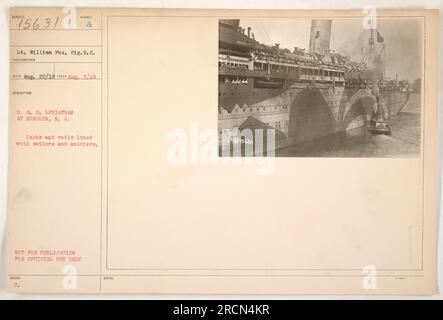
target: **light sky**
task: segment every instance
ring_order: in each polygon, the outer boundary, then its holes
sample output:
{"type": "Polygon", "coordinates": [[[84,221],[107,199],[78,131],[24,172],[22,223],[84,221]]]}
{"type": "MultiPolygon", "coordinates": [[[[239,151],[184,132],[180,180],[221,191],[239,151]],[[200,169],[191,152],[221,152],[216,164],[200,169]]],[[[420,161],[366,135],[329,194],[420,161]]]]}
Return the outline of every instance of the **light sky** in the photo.
{"type": "MultiPolygon", "coordinates": [[[[385,47],[385,64],[386,76],[393,78],[397,72],[399,79],[406,79],[412,82],[417,78],[421,77],[423,49],[422,40],[422,22],[418,19],[379,19],[377,21],[377,28],[384,39],[385,47]]],[[[309,50],[310,20],[292,19],[266,20],[268,19],[254,20],[240,20],[241,27],[251,27],[256,39],[260,42],[270,45],[279,43],[281,48],[287,48],[291,50],[295,46],[309,50]]],[[[361,48],[367,45],[370,31],[363,28],[362,19],[337,19],[332,21],[331,44],[331,49],[339,53],[350,56],[353,61],[361,61],[361,48]]]]}

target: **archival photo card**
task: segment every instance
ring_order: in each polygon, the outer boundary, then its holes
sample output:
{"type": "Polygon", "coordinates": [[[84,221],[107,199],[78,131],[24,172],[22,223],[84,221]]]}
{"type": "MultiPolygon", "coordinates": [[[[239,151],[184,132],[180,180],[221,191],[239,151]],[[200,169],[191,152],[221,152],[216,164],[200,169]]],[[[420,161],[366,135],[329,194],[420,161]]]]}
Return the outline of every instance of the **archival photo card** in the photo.
{"type": "Polygon", "coordinates": [[[376,19],[354,18],[289,19],[219,19],[219,63],[218,106],[219,151],[222,156],[249,156],[274,155],[278,157],[418,157],[421,151],[421,134],[423,54],[423,30],[424,20],[420,18],[383,17],[376,19]]]}

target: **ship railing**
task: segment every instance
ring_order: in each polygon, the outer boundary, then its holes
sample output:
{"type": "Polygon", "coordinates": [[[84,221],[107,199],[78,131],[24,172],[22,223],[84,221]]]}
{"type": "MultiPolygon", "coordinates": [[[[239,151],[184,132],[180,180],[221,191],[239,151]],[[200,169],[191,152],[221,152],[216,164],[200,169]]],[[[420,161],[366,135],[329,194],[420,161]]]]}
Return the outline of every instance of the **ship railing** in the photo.
{"type": "Polygon", "coordinates": [[[252,70],[243,68],[239,68],[223,67],[219,66],[219,75],[226,76],[241,76],[245,77],[268,78],[277,78],[281,79],[286,78],[297,80],[299,75],[298,71],[289,71],[289,72],[281,70],[281,71],[272,70],[268,72],[267,70],[259,69],[252,70]]]}
{"type": "Polygon", "coordinates": [[[312,81],[331,82],[345,82],[345,78],[343,77],[321,76],[323,75],[312,75],[300,74],[299,79],[303,81],[312,81]]]}
{"type": "Polygon", "coordinates": [[[249,69],[249,67],[248,65],[238,64],[231,64],[227,63],[219,62],[219,66],[220,68],[229,69],[241,70],[245,70],[249,69]]]}
{"type": "Polygon", "coordinates": [[[219,54],[219,60],[226,61],[235,61],[248,62],[250,59],[246,57],[243,57],[232,55],[219,54]]]}
{"type": "Polygon", "coordinates": [[[334,81],[338,82],[342,82],[346,80],[345,79],[344,77],[339,77],[327,76],[323,76],[323,81],[334,82],[334,81]]]}
{"type": "Polygon", "coordinates": [[[284,63],[286,62],[281,62],[266,60],[256,59],[255,62],[265,64],[271,63],[269,64],[274,65],[283,66],[294,67],[298,67],[299,65],[300,64],[293,62],[295,63],[288,63],[290,62],[284,63]]]}

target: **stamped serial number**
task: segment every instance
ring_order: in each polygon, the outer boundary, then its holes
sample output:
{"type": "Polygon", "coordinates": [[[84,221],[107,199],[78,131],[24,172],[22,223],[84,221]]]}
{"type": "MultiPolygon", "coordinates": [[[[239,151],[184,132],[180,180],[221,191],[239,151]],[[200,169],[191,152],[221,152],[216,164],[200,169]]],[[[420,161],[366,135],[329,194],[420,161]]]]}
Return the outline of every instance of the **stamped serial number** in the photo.
{"type": "Polygon", "coordinates": [[[175,306],[173,310],[173,315],[194,315],[203,318],[210,314],[223,315],[270,315],[270,310],[269,305],[263,304],[218,304],[216,308],[213,308],[205,306],[188,306],[181,304],[179,306],[175,306]]]}

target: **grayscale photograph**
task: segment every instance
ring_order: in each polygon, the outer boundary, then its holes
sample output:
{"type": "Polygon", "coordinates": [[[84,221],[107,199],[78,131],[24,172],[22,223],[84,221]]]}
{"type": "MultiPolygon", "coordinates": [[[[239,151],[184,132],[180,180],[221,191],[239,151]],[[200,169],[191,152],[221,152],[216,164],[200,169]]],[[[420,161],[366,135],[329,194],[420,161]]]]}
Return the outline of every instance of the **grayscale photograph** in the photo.
{"type": "Polygon", "coordinates": [[[370,21],[353,19],[265,19],[219,20],[218,81],[218,127],[220,156],[330,157],[419,157],[421,148],[421,100],[423,63],[423,21],[419,18],[384,18],[370,21]]]}

